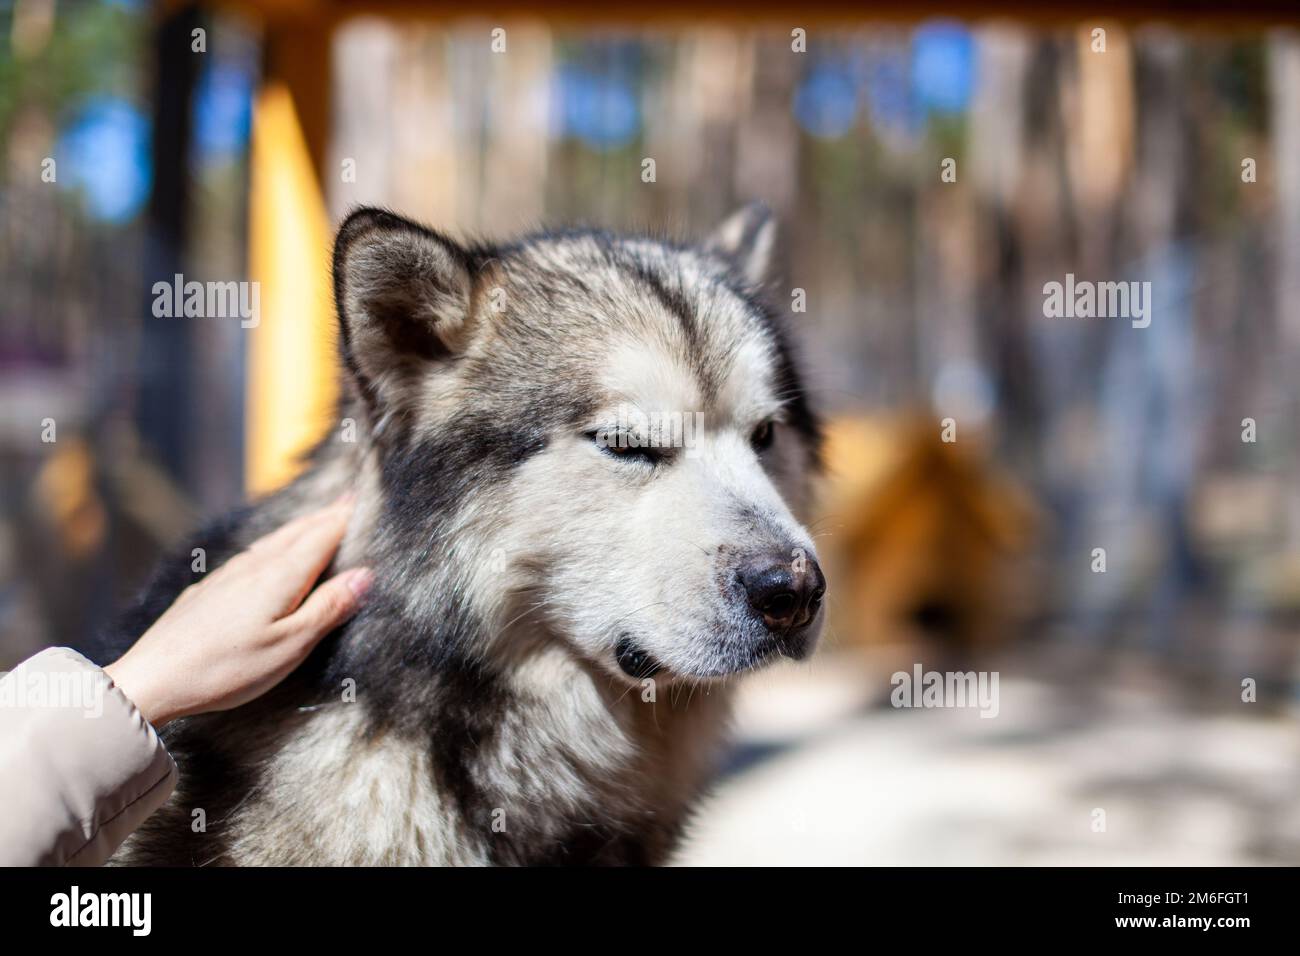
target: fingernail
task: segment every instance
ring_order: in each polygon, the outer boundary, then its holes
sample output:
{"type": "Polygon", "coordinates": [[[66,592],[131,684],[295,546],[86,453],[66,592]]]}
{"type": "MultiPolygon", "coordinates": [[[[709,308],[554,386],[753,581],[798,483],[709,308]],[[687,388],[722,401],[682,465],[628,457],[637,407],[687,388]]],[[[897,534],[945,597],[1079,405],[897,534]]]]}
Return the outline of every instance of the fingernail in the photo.
{"type": "Polygon", "coordinates": [[[364,597],[372,584],[374,576],[370,568],[359,568],[352,571],[346,579],[346,584],[359,603],[364,597]]]}

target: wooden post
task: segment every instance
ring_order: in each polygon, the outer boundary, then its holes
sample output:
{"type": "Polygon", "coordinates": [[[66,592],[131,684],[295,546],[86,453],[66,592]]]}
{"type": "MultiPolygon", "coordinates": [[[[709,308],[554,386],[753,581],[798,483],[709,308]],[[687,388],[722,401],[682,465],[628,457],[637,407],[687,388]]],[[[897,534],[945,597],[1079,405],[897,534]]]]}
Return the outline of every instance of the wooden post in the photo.
{"type": "Polygon", "coordinates": [[[260,322],[249,330],[246,483],[251,494],[267,492],[294,477],[302,453],[314,445],[332,421],[337,392],[335,334],[329,273],[331,228],[322,187],[329,132],[330,23],[316,22],[304,25],[267,25],[265,81],[255,104],[251,165],[250,230],[250,274],[260,286],[260,322]]]}

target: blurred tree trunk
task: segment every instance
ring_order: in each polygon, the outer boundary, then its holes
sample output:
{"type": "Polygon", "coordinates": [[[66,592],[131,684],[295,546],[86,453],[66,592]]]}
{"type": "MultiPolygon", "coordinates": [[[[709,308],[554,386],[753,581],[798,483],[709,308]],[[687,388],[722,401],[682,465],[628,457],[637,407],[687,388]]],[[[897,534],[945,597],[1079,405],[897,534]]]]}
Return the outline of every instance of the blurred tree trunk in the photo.
{"type": "Polygon", "coordinates": [[[174,274],[185,272],[190,205],[191,102],[203,58],[191,51],[191,32],[204,24],[196,7],[190,5],[161,19],[154,36],[155,75],[152,156],[153,187],[147,211],[142,313],[146,330],[141,339],[137,419],[143,440],[174,481],[189,486],[187,445],[190,437],[191,410],[189,380],[192,373],[193,324],[180,318],[157,318],[152,315],[153,285],[160,280],[172,284],[174,274]]]}

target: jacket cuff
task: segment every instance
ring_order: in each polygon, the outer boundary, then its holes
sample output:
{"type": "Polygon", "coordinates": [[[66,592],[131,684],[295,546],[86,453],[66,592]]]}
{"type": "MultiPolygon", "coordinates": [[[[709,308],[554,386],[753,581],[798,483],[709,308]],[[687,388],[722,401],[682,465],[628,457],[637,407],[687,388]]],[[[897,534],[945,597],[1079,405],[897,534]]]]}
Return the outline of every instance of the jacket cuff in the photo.
{"type": "Polygon", "coordinates": [[[0,816],[0,865],[98,865],[106,861],[123,841],[170,796],[177,783],[177,768],[154,729],[104,671],[70,648],[50,648],[25,661],[0,681],[0,802],[6,810],[0,816]]]}

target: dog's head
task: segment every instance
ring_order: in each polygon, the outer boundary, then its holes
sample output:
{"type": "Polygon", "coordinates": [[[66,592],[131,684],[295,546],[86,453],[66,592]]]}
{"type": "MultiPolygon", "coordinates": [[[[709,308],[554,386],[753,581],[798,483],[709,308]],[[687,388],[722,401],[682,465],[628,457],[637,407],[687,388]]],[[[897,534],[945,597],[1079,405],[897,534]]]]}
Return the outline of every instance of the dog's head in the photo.
{"type": "MultiPolygon", "coordinates": [[[[697,248],[591,232],[538,235],[507,246],[466,246],[384,211],[361,209],[344,222],[335,248],[335,282],[344,360],[368,421],[387,504],[375,534],[404,555],[400,573],[428,578],[499,633],[513,616],[530,612],[590,661],[624,677],[710,678],[735,673],[780,655],[801,659],[811,652],[821,627],[825,583],[810,536],[798,519],[818,457],[818,427],[792,360],[780,317],[762,298],[776,227],[763,207],[746,207],[697,248]]],[[[403,586],[408,601],[430,600],[429,587],[403,586]]]]}

